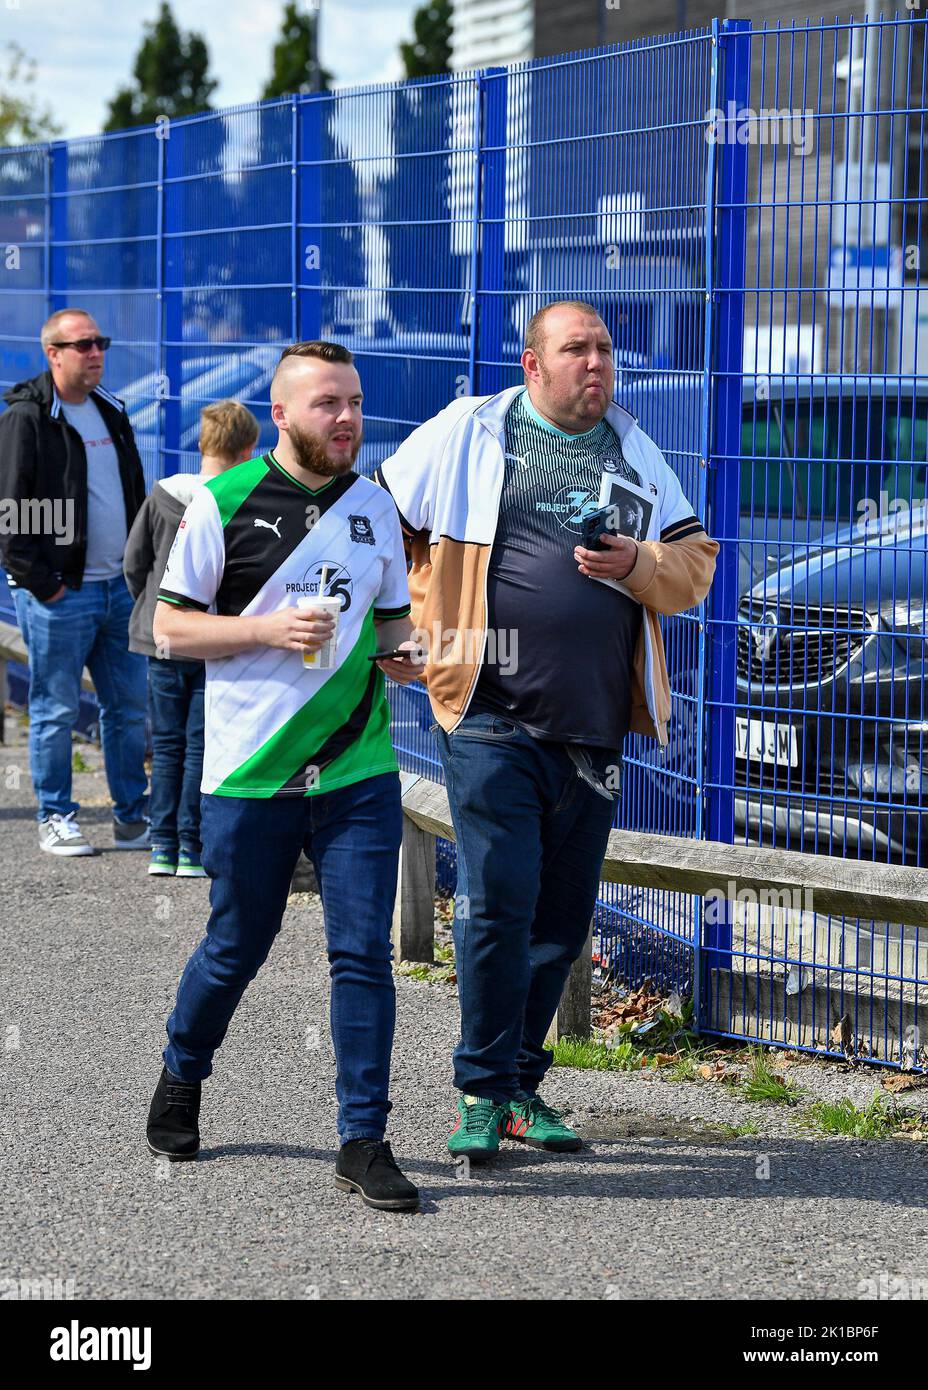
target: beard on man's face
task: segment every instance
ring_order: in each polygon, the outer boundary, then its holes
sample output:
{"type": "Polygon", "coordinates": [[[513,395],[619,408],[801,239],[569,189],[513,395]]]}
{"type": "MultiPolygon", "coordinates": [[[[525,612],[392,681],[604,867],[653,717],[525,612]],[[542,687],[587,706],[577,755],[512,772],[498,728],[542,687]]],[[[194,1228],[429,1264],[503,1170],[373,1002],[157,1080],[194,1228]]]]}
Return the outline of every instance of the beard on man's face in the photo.
{"type": "Polygon", "coordinates": [[[307,470],[321,476],[341,476],[348,472],[354,463],[360,450],[362,439],[360,435],[355,439],[350,454],[341,460],[333,461],[326,454],[327,441],[321,436],[303,426],[295,421],[291,421],[288,433],[294,455],[298,464],[307,470]]]}
{"type": "Polygon", "coordinates": [[[605,414],[609,404],[607,395],[595,395],[586,392],[586,383],[579,389],[561,382],[555,382],[553,375],[539,355],[539,369],[543,390],[552,409],[558,413],[565,420],[572,420],[587,426],[597,423],[605,414]]]}

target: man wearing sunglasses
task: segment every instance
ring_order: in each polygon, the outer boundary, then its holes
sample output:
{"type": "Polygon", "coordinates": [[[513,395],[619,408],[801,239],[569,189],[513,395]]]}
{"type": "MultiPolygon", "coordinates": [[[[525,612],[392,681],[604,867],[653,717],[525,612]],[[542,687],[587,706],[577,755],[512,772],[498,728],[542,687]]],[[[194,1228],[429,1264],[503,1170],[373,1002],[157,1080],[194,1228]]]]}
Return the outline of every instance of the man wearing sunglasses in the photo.
{"type": "Polygon", "coordinates": [[[128,623],[133,603],[123,576],[123,555],[129,529],[144,499],[145,486],[141,462],[123,404],[100,384],[110,338],[102,336],[91,314],[78,308],[53,313],[40,334],[49,369],[4,393],[8,408],[0,417],[0,497],[12,503],[17,522],[0,537],[0,560],[5,568],[29,657],[30,766],[38,807],[40,849],[57,856],[72,857],[95,853],[75,821],[79,805],[72,799],[71,736],[77,719],[82,670],[88,666],[100,704],[100,728],[108,783],[113,802],[113,840],[117,849],[147,849],[145,748],[146,662],[128,649],[128,623]]]}

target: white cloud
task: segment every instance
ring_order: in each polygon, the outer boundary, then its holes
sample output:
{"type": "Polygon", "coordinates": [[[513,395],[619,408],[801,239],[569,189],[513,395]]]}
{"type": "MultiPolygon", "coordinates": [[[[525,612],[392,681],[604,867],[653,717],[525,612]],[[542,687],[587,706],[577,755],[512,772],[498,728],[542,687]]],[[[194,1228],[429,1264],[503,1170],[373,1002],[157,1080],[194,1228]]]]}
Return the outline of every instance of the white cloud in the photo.
{"type": "MultiPolygon", "coordinates": [[[[19,8],[7,9],[0,0],[0,43],[15,40],[38,65],[32,91],[39,104],[51,107],[66,136],[91,135],[101,129],[110,98],[131,80],[131,70],[145,25],[157,16],[160,0],[125,0],[117,6],[106,0],[83,0],[80,10],[61,7],[57,0],[19,0],[19,8]]],[[[220,80],[212,101],[218,107],[255,101],[270,75],[273,49],[283,11],[283,0],[209,0],[173,0],[172,9],[182,29],[200,32],[208,43],[211,75],[220,80]]],[[[322,0],[320,58],[340,86],[396,80],[403,76],[398,44],[412,35],[412,16],[420,0],[322,0]]]]}

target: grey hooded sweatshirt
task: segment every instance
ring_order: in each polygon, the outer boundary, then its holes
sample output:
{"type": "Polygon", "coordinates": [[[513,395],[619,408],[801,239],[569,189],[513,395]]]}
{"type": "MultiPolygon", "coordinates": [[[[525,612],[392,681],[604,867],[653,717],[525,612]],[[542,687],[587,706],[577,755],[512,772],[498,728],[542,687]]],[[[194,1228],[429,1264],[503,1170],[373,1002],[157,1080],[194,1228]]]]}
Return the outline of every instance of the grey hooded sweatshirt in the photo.
{"type": "Polygon", "coordinates": [[[151,632],[158,591],[179,524],[187,507],[205,480],[201,475],[175,474],[156,483],[139,510],[128,537],[124,558],[124,573],[127,585],[135,601],[129,624],[129,650],[152,657],[159,655],[151,632]]]}

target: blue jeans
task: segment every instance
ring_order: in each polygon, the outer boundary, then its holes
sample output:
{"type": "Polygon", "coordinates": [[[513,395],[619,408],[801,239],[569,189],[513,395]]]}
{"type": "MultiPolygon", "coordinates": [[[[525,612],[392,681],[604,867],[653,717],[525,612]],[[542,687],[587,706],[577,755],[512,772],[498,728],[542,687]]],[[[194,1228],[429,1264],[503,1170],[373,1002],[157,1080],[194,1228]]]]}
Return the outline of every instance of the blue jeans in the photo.
{"type": "Polygon", "coordinates": [[[174,1010],[167,1023],[168,1043],[163,1055],[168,1070],[187,1083],[206,1078],[239,1000],[267,957],[279,928],[301,848],[313,862],[322,897],[331,980],[330,1022],[337,1069],[338,1133],[340,1142],[358,1138],[382,1139],[391,1105],[388,1096],[395,1009],[391,933],[402,822],[399,775],[388,772],[330,792],[303,797],[268,799],[229,798],[206,794],[202,798],[203,863],[212,881],[207,932],[184,969],[174,1010]]]}
{"type": "Polygon", "coordinates": [[[205,663],[193,660],[149,658],[148,675],[152,730],[152,765],[149,810],[152,847],[176,852],[178,848],[200,854],[200,791],[204,746],[204,709],[205,663]]]}
{"type": "Polygon", "coordinates": [[[81,675],[86,664],[93,680],[100,710],[100,732],[107,779],[116,819],[126,822],[139,821],[146,809],[147,776],[145,771],[147,692],[145,657],[128,650],[128,620],[134,604],[122,575],[112,579],[85,582],[79,590],[68,589],[56,603],[43,603],[21,587],[12,590],[17,617],[29,655],[29,748],[31,776],[39,805],[37,819],[43,820],[53,813],[66,815],[80,808],[72,798],[72,732],[78,718],[81,675]]]}
{"type": "MultiPolygon", "coordinates": [[[[458,851],[458,899],[453,924],[462,1037],[454,1053],[454,1085],[461,1091],[501,1102],[536,1092],[553,1056],[543,1045],[571,966],[585,946],[615,806],[584,784],[562,744],[535,739],[505,718],[483,713],[465,717],[451,735],[434,726],[447,786],[458,851]]],[[[620,754],[593,748],[586,750],[599,777],[620,763],[620,754]]]]}

